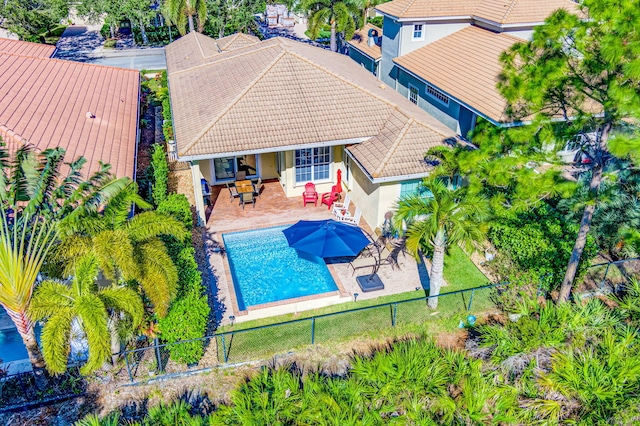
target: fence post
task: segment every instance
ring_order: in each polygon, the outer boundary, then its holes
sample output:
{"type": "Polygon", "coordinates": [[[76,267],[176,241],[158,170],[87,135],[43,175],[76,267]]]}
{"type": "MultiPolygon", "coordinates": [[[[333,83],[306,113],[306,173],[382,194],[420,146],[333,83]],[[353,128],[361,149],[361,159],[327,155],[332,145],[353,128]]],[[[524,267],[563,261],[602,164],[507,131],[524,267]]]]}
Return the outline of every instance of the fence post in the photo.
{"type": "Polygon", "coordinates": [[[397,307],[397,303],[395,303],[393,304],[392,315],[392,327],[395,327],[396,323],[396,317],[397,307]]]}
{"type": "Polygon", "coordinates": [[[222,335],[221,338],[223,349],[223,355],[224,363],[227,363],[228,358],[226,349],[225,336],[226,335],[222,335]]]}
{"type": "Polygon", "coordinates": [[[476,289],[472,289],[470,298],[468,306],[467,311],[470,311],[472,306],[473,298],[475,290],[476,289]]]}
{"type": "Polygon", "coordinates": [[[162,366],[162,360],[159,348],[159,342],[157,336],[154,340],[155,352],[157,364],[157,372],[159,373],[163,371],[164,370],[162,366]]]}
{"type": "Polygon", "coordinates": [[[311,322],[311,344],[314,345],[315,343],[315,317],[312,317],[311,322]]]}
{"type": "Polygon", "coordinates": [[[125,352],[124,356],[127,369],[130,379],[130,380],[133,384],[133,378],[129,362],[128,361],[128,352],[125,352]]]}
{"type": "Polygon", "coordinates": [[[602,280],[600,284],[600,288],[601,290],[604,286],[605,281],[606,283],[606,278],[608,274],[609,269],[611,264],[611,262],[610,261],[607,265],[605,272],[605,273],[602,280]]]}

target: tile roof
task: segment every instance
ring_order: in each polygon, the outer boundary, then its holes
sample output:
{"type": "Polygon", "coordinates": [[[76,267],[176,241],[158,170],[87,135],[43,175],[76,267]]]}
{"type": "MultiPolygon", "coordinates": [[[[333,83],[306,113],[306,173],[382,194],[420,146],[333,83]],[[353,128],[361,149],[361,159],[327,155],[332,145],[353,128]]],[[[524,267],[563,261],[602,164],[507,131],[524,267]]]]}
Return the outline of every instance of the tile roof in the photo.
{"type": "Polygon", "coordinates": [[[540,23],[555,10],[562,8],[572,11],[578,11],[578,6],[573,0],[396,0],[376,6],[376,10],[396,18],[419,19],[455,17],[473,17],[492,21],[499,24],[540,23]]]}
{"type": "Polygon", "coordinates": [[[171,50],[172,54],[167,57],[167,67],[175,71],[203,64],[209,59],[218,55],[226,51],[231,51],[261,42],[258,38],[253,36],[238,33],[218,39],[214,39],[194,31],[180,38],[166,47],[165,51],[171,50]]]}
{"type": "MultiPolygon", "coordinates": [[[[395,159],[404,153],[418,151],[420,160],[431,145],[454,136],[454,132],[381,82],[346,56],[283,38],[274,38],[220,55],[181,60],[184,46],[167,45],[168,72],[175,133],[179,157],[218,156],[235,152],[275,151],[279,148],[369,138],[353,152],[372,177],[396,176],[395,159]],[[406,138],[395,144],[387,142],[393,138],[390,128],[399,133],[404,126],[389,124],[413,121],[412,127],[421,128],[423,135],[430,134],[430,138],[406,138]],[[382,139],[374,138],[385,129],[389,136],[382,139]]],[[[401,174],[423,173],[427,170],[423,166],[405,164],[401,174]]]]}
{"type": "Polygon", "coordinates": [[[113,173],[118,176],[134,177],[139,94],[139,71],[38,57],[30,57],[4,53],[0,53],[0,134],[6,142],[10,150],[14,150],[23,143],[30,143],[40,150],[61,146],[67,150],[66,160],[71,161],[82,155],[88,160],[84,172],[90,173],[99,169],[98,161],[111,164],[113,173]],[[88,117],[89,111],[94,117],[88,117]]]}
{"type": "Polygon", "coordinates": [[[499,59],[501,53],[520,40],[504,33],[496,33],[473,26],[469,26],[463,29],[403,56],[394,59],[395,63],[428,82],[438,89],[467,104],[496,121],[506,121],[505,112],[506,102],[496,87],[502,69],[499,59]]]}
{"type": "Polygon", "coordinates": [[[10,39],[0,38],[0,53],[13,54],[35,57],[46,58],[50,58],[53,54],[56,48],[55,46],[37,43],[26,42],[10,39]]]}
{"type": "Polygon", "coordinates": [[[377,60],[381,58],[381,47],[376,44],[369,46],[368,43],[368,34],[369,30],[376,30],[381,38],[383,35],[382,29],[375,26],[371,24],[366,24],[362,29],[355,32],[353,38],[347,43],[360,51],[374,60],[377,60]]]}

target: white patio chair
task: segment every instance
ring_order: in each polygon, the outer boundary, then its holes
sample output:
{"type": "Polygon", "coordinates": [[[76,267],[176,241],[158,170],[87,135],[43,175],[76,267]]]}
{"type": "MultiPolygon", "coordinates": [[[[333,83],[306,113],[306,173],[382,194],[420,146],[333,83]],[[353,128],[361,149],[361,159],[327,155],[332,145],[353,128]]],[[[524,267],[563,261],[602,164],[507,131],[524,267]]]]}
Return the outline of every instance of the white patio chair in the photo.
{"type": "Polygon", "coordinates": [[[334,202],[332,212],[334,216],[342,216],[340,213],[341,210],[348,210],[351,201],[350,198],[350,194],[347,194],[344,200],[344,202],[334,202]]]}
{"type": "Polygon", "coordinates": [[[338,215],[336,216],[336,220],[347,223],[353,225],[358,226],[362,213],[360,209],[356,207],[355,214],[352,216],[344,216],[338,215]]]}

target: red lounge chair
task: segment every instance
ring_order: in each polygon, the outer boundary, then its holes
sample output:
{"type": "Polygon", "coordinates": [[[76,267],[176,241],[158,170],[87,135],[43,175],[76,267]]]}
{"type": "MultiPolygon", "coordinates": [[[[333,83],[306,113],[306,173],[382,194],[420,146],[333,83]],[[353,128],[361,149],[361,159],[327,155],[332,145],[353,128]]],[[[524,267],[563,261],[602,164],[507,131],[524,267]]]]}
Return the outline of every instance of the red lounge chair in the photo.
{"type": "Polygon", "coordinates": [[[330,193],[326,193],[322,194],[321,199],[321,204],[325,204],[327,205],[329,210],[330,210],[334,202],[338,201],[340,196],[337,186],[332,186],[332,189],[330,193]]]}
{"type": "Polygon", "coordinates": [[[315,188],[315,184],[314,184],[310,182],[306,184],[305,185],[305,189],[302,195],[303,199],[303,204],[305,207],[307,203],[312,202],[313,202],[315,206],[317,206],[318,196],[318,194],[315,188]]]}

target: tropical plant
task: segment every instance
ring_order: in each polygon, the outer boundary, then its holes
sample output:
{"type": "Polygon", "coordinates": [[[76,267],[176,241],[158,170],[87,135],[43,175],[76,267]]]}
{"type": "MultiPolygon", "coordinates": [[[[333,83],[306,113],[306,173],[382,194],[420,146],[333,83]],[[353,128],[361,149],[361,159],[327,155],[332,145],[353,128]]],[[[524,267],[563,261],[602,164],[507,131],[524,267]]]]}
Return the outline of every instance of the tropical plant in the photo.
{"type": "MultiPolygon", "coordinates": [[[[475,196],[465,196],[461,189],[449,190],[441,180],[436,178],[425,179],[422,185],[430,191],[432,196],[410,195],[400,199],[397,205],[397,213],[393,216],[397,227],[401,227],[403,221],[407,224],[406,247],[411,253],[418,257],[420,251],[433,251],[432,265],[430,273],[430,285],[429,296],[438,296],[443,279],[444,257],[447,247],[456,244],[462,244],[467,251],[472,251],[475,244],[483,241],[486,228],[485,224],[488,217],[488,206],[485,199],[475,196]]],[[[438,297],[430,297],[428,304],[430,308],[437,309],[438,297]]]]}
{"type": "Polygon", "coordinates": [[[306,0],[302,3],[301,8],[309,12],[308,25],[312,40],[318,38],[319,33],[324,24],[329,24],[331,32],[330,39],[330,48],[332,52],[337,52],[337,32],[343,33],[346,41],[352,38],[356,28],[356,19],[360,14],[357,4],[351,0],[306,0]]]}
{"type": "Polygon", "coordinates": [[[157,206],[166,199],[168,192],[168,174],[169,172],[166,154],[162,145],[157,144],[152,147],[151,164],[153,175],[152,195],[155,205],[157,206]]]}
{"type": "MultiPolygon", "coordinates": [[[[531,41],[517,43],[502,55],[503,72],[498,87],[508,102],[508,112],[515,121],[533,117],[533,125],[525,127],[532,135],[544,133],[555,134],[557,140],[568,140],[579,136],[584,149],[588,151],[592,160],[590,164],[589,183],[590,202],[584,206],[580,227],[561,287],[558,301],[563,302],[568,299],[590,228],[595,209],[599,202],[599,193],[605,168],[612,158],[608,143],[613,129],[631,117],[640,117],[640,91],[640,70],[637,47],[640,35],[636,30],[640,22],[640,10],[634,0],[584,0],[576,5],[587,19],[562,9],[555,11],[543,25],[536,27],[531,41]]],[[[632,151],[638,149],[638,134],[634,132],[630,134],[618,133],[612,141],[614,148],[628,145],[632,151]]],[[[621,149],[629,156],[638,157],[628,149],[621,149]]]]}
{"type": "Polygon", "coordinates": [[[32,321],[26,316],[35,283],[46,257],[57,236],[57,226],[60,221],[70,220],[78,215],[96,210],[127,184],[128,179],[114,179],[108,174],[110,166],[104,165],[86,181],[82,179],[81,170],[86,162],[85,158],[80,158],[71,163],[64,164],[65,150],[61,148],[49,149],[37,154],[31,145],[24,146],[17,150],[10,160],[6,145],[0,140],[0,204],[2,211],[0,234],[2,245],[0,249],[0,302],[12,319],[23,340],[33,367],[40,370],[45,365],[36,341],[32,321]],[[61,171],[63,167],[68,167],[65,175],[61,171]]]}
{"type": "Polygon", "coordinates": [[[381,4],[387,0],[359,0],[359,5],[362,11],[362,19],[360,23],[360,28],[364,27],[364,26],[368,21],[368,19],[374,7],[381,4]]]}
{"type": "Polygon", "coordinates": [[[166,20],[177,27],[180,34],[184,35],[187,31],[187,23],[188,25],[188,32],[192,32],[196,31],[196,27],[194,23],[194,16],[196,16],[197,22],[197,31],[202,33],[207,17],[207,8],[205,0],[164,0],[162,6],[162,13],[166,20]]]}
{"type": "Polygon", "coordinates": [[[156,314],[164,316],[175,293],[178,277],[176,268],[160,236],[173,236],[179,239],[186,237],[183,225],[177,220],[153,211],[146,211],[131,217],[131,212],[134,205],[142,209],[152,208],[137,193],[137,184],[131,183],[108,202],[101,213],[89,212],[71,221],[66,221],[60,225],[62,242],[57,246],[54,254],[57,259],[72,266],[72,260],[93,252],[100,269],[106,278],[118,284],[124,281],[134,281],[139,285],[154,307],[156,314]]]}
{"type": "Polygon", "coordinates": [[[16,34],[23,40],[34,42],[44,42],[44,37],[40,36],[44,31],[52,29],[68,16],[68,9],[69,3],[65,0],[5,0],[0,3],[0,21],[3,27],[16,34]]]}
{"type": "Polygon", "coordinates": [[[46,320],[41,337],[44,357],[48,372],[55,374],[60,374],[66,371],[72,333],[76,328],[82,330],[82,337],[87,339],[89,356],[80,372],[87,374],[99,368],[111,355],[110,337],[115,331],[115,323],[123,313],[130,317],[132,328],[138,328],[144,314],[144,308],[139,295],[134,290],[114,284],[108,287],[99,288],[96,282],[98,275],[98,267],[97,260],[93,252],[75,261],[73,277],[70,284],[49,280],[42,282],[35,290],[29,309],[29,317],[35,321],[46,320]]]}

